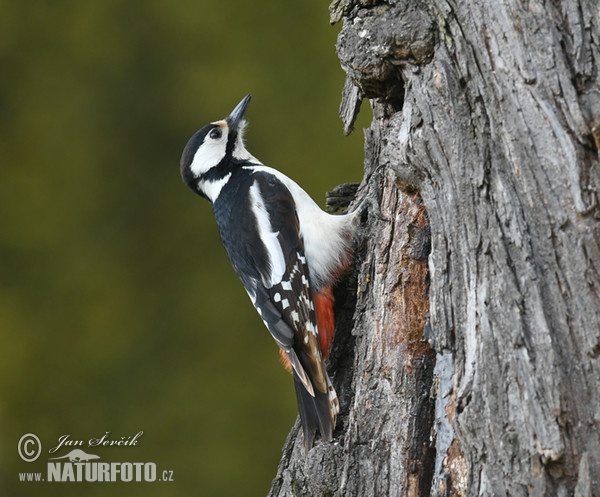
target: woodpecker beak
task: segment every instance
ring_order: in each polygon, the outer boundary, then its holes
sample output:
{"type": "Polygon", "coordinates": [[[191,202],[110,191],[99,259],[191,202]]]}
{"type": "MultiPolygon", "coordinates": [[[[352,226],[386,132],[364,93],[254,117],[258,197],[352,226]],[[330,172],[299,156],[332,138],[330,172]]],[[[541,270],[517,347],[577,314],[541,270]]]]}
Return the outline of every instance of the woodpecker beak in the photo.
{"type": "Polygon", "coordinates": [[[225,119],[230,129],[234,130],[238,129],[240,124],[243,120],[245,113],[249,105],[251,99],[251,95],[249,94],[243,98],[229,115],[225,119]]]}

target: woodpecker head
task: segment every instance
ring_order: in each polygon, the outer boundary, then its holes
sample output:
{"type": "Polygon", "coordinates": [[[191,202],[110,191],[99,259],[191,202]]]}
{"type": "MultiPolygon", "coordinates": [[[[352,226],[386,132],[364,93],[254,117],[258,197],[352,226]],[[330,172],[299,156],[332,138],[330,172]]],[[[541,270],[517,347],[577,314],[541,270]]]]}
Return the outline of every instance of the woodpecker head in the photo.
{"type": "Polygon", "coordinates": [[[258,162],[245,148],[243,141],[243,134],[246,123],[244,116],[251,99],[251,95],[247,95],[238,104],[228,116],[222,120],[208,124],[196,132],[189,140],[183,151],[180,163],[180,169],[183,181],[195,192],[209,199],[211,202],[215,200],[219,192],[231,173],[231,169],[236,161],[253,161],[258,162]]]}

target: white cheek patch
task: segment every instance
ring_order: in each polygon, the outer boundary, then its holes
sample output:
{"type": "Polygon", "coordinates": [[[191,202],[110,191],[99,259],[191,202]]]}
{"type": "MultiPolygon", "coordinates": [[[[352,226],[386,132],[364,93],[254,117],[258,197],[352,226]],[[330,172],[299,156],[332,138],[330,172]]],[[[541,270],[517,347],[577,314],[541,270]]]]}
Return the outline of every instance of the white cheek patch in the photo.
{"type": "Polygon", "coordinates": [[[214,124],[218,124],[222,131],[222,136],[218,139],[211,139],[209,135],[206,136],[204,141],[200,147],[197,150],[193,158],[190,168],[193,173],[197,177],[218,165],[225,156],[226,152],[228,132],[228,128],[224,122],[212,123],[214,124]]]}

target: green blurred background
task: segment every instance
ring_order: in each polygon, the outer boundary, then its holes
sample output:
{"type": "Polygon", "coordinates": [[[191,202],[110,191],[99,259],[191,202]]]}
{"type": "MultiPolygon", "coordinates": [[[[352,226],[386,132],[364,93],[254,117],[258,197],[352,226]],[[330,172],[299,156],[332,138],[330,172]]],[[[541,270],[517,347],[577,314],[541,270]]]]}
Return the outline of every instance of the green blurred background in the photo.
{"type": "Polygon", "coordinates": [[[362,175],[362,136],[344,137],[337,113],[344,77],[333,47],[339,29],[328,25],[328,3],[316,0],[214,1],[13,1],[0,1],[0,337],[0,496],[58,495],[241,496],[265,495],[275,474],[283,442],[297,415],[292,381],[279,364],[275,347],[224,255],[208,203],[188,191],[180,180],[178,162],[183,147],[193,132],[207,122],[224,117],[246,93],[253,93],[246,144],[253,154],[296,179],[322,205],[325,191],[340,183],[359,180],[362,175]],[[19,483],[18,472],[45,472],[48,453],[62,435],[86,441],[109,431],[112,439],[144,432],[136,447],[81,447],[105,461],[153,461],[161,469],[173,470],[174,483],[19,483]],[[35,463],[23,463],[16,450],[20,436],[30,432],[40,436],[43,454],[35,463]]]}

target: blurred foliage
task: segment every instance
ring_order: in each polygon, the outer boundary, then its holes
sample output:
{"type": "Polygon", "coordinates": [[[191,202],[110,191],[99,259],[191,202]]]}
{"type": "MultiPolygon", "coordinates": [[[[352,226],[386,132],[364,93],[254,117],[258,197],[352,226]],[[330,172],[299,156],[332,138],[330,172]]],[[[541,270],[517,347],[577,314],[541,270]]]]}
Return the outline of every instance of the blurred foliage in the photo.
{"type": "Polygon", "coordinates": [[[325,191],[339,183],[359,180],[362,174],[362,139],[359,134],[345,139],[337,113],[343,77],[334,49],[336,30],[328,25],[327,3],[315,1],[185,1],[66,0],[17,2],[0,0],[0,220],[0,402],[0,494],[13,496],[48,495],[240,496],[265,495],[276,470],[283,441],[297,414],[291,379],[279,365],[275,347],[224,255],[208,203],[188,191],[179,178],[178,160],[188,137],[205,123],[224,117],[245,93],[252,92],[247,143],[253,154],[298,180],[322,205],[325,191]],[[48,452],[63,434],[86,441],[109,432],[114,439],[143,431],[137,447],[83,448],[105,461],[152,461],[174,472],[174,483],[19,483],[18,472],[45,472],[48,452]],[[28,431],[39,435],[44,449],[40,460],[27,465],[17,455],[17,441],[28,431]]]}

